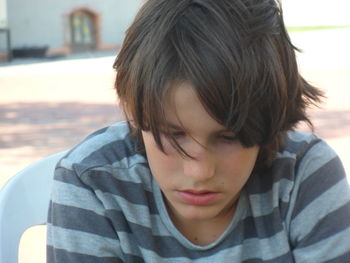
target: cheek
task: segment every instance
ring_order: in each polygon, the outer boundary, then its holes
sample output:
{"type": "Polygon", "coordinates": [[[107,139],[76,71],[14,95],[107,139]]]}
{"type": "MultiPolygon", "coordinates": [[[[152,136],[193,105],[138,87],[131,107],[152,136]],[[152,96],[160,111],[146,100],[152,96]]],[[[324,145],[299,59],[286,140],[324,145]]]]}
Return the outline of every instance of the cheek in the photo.
{"type": "Polygon", "coordinates": [[[166,154],[162,152],[154,141],[153,137],[147,136],[143,136],[147,157],[152,174],[156,180],[160,185],[165,181],[170,179],[175,177],[173,176],[178,172],[179,168],[178,158],[176,158],[176,154],[173,153],[174,150],[170,144],[168,145],[165,143],[163,144],[166,154]]]}
{"type": "Polygon", "coordinates": [[[170,139],[166,138],[163,136],[161,136],[161,139],[164,151],[166,153],[166,157],[171,158],[169,157],[173,158],[178,154],[177,150],[176,150],[172,144],[171,145],[170,139]]]}

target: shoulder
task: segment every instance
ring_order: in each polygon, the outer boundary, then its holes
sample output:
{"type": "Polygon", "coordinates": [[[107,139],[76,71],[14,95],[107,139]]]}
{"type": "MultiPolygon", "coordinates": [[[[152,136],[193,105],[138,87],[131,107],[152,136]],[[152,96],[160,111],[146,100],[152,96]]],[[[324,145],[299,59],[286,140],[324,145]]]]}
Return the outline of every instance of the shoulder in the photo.
{"type": "MultiPolygon", "coordinates": [[[[309,134],[303,133],[296,131],[289,131],[286,135],[285,141],[284,142],[277,153],[275,157],[275,161],[280,159],[283,158],[290,158],[296,160],[294,161],[298,161],[305,156],[314,145],[318,144],[323,141],[315,135],[313,134],[309,134]]],[[[329,149],[331,148],[327,147],[325,147],[329,149]]],[[[326,146],[326,144],[323,145],[326,146]]]]}
{"type": "Polygon", "coordinates": [[[131,134],[127,122],[119,122],[119,123],[99,130],[86,137],[82,142],[75,147],[59,162],[58,167],[64,168],[70,170],[74,169],[77,174],[82,174],[86,171],[97,168],[106,167],[112,167],[125,169],[133,166],[138,163],[146,163],[146,160],[144,156],[138,152],[138,145],[134,138],[131,134]]]}
{"type": "MultiPolygon", "coordinates": [[[[307,134],[295,131],[290,131],[287,135],[285,143],[276,156],[274,164],[276,170],[277,169],[282,168],[286,164],[293,167],[293,174],[305,179],[312,174],[326,166],[328,167],[333,166],[333,169],[337,169],[341,164],[337,155],[333,149],[323,140],[312,134],[307,134]]],[[[298,178],[289,178],[295,180],[298,178]]],[[[300,178],[298,179],[302,180],[304,179],[300,178]]]]}
{"type": "MultiPolygon", "coordinates": [[[[339,181],[346,179],[343,167],[337,155],[331,147],[323,140],[312,134],[306,134],[295,131],[291,131],[287,133],[286,139],[283,145],[277,153],[272,164],[268,169],[254,173],[249,180],[246,187],[250,195],[273,195],[275,200],[283,200],[287,205],[291,200],[292,196],[300,190],[303,185],[315,184],[312,189],[315,190],[322,187],[320,182],[327,182],[324,188],[331,187],[339,181]]],[[[276,202],[275,207],[281,204],[276,202]]]]}

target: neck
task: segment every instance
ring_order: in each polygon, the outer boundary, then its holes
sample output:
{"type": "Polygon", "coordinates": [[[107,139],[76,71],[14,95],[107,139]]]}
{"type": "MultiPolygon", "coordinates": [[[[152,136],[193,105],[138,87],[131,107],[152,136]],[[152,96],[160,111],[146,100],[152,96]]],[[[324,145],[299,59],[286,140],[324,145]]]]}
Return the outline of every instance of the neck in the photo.
{"type": "Polygon", "coordinates": [[[178,216],[173,213],[170,213],[170,216],[173,222],[176,227],[188,240],[194,244],[203,246],[208,245],[212,243],[218,239],[224,232],[230,224],[235,213],[236,204],[228,211],[223,215],[218,216],[207,220],[191,220],[178,216]]]}

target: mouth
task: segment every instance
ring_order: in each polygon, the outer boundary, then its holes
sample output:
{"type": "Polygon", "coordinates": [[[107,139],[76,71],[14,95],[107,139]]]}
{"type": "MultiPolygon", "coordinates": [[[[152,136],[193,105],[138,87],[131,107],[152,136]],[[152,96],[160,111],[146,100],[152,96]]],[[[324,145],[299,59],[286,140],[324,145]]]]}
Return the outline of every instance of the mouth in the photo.
{"type": "Polygon", "coordinates": [[[182,191],[177,191],[178,194],[182,200],[186,203],[193,205],[199,205],[197,206],[204,205],[208,205],[214,201],[220,193],[206,190],[180,190],[182,191]]]}

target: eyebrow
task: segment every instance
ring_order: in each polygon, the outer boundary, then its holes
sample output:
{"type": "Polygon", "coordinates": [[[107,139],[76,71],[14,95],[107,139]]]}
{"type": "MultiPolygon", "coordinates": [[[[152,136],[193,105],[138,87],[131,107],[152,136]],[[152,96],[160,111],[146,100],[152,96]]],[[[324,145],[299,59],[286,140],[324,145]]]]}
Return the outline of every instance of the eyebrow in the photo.
{"type": "Polygon", "coordinates": [[[161,128],[173,129],[180,130],[180,129],[182,130],[185,128],[183,127],[172,123],[166,122],[165,123],[161,125],[161,128]]]}

